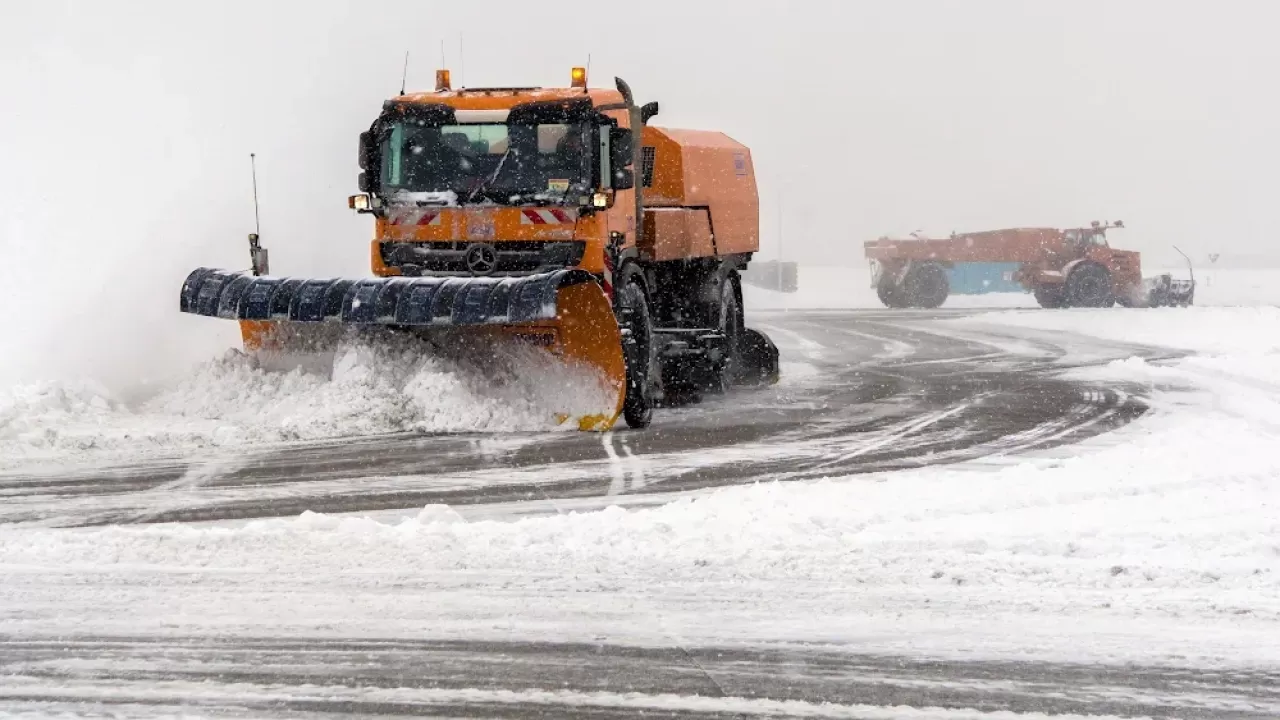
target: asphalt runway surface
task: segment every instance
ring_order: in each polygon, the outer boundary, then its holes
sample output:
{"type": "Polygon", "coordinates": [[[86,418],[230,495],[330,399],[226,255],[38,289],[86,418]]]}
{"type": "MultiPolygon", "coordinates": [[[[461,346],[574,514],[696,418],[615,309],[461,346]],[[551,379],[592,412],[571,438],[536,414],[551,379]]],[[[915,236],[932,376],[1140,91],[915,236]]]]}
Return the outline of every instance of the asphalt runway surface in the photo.
{"type": "MultiPolygon", "coordinates": [[[[683,493],[767,480],[799,480],[977,461],[993,463],[1091,438],[1128,423],[1147,411],[1143,388],[1068,378],[1062,372],[1135,356],[1155,360],[1173,356],[1169,351],[1073,336],[941,322],[959,312],[814,312],[753,314],[748,322],[770,334],[783,351],[785,379],[776,386],[735,391],[695,406],[660,411],[646,431],[373,437],[197,457],[0,476],[0,523],[63,528],[163,522],[222,522],[314,512],[369,513],[407,511],[442,503],[476,516],[503,518],[622,504],[655,504],[683,493]]],[[[217,717],[417,716],[507,718],[580,717],[976,717],[966,711],[1161,718],[1280,718],[1280,673],[1027,662],[933,661],[787,644],[748,647],[633,647],[619,645],[369,639],[110,635],[88,629],[72,637],[0,636],[0,714],[153,717],[176,713],[217,717]]]]}
{"type": "Polygon", "coordinates": [[[1122,425],[1146,411],[1141,389],[1062,379],[1061,371],[1136,356],[1152,359],[1171,356],[1167,351],[1069,336],[993,330],[965,332],[932,320],[957,313],[937,312],[795,312],[754,315],[752,324],[771,334],[782,349],[784,381],[774,387],[735,390],[693,406],[658,411],[650,429],[604,433],[400,435],[361,438],[113,466],[55,470],[47,474],[0,474],[0,522],[71,526],[148,522],[189,522],[297,515],[305,510],[328,513],[397,510],[442,503],[476,512],[552,512],[617,503],[659,502],[672,493],[773,479],[798,480],[909,468],[1002,456],[1076,442],[1122,425]]]}
{"type": "Polygon", "coordinates": [[[752,718],[796,716],[850,718],[949,717],[947,709],[1089,717],[1273,719],[1280,710],[1280,672],[1230,672],[1018,662],[964,662],[919,660],[808,649],[646,648],[596,644],[499,643],[245,639],[87,637],[74,640],[29,641],[0,637],[0,671],[21,670],[23,683],[0,683],[0,710],[117,714],[123,717],[154,717],[176,712],[215,717],[417,716],[471,718],[752,718]],[[937,715],[911,714],[919,708],[938,708],[937,715]]]}

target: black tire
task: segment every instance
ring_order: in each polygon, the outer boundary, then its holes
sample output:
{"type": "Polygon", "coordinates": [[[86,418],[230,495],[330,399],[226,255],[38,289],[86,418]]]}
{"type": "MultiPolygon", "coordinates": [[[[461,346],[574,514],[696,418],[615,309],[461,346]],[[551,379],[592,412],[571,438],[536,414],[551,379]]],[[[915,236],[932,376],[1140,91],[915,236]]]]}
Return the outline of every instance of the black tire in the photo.
{"type": "Polygon", "coordinates": [[[739,378],[742,372],[741,351],[740,347],[744,324],[744,314],[740,299],[741,294],[738,276],[730,273],[722,282],[716,327],[726,337],[724,362],[714,375],[705,390],[714,393],[722,393],[739,378]]]}
{"type": "Polygon", "coordinates": [[[1072,307],[1095,308],[1106,308],[1114,305],[1115,299],[1112,290],[1112,281],[1110,273],[1102,266],[1087,262],[1073,269],[1065,284],[1066,301],[1072,307]]]}
{"type": "Polygon", "coordinates": [[[925,263],[911,268],[903,279],[901,292],[908,306],[917,308],[932,309],[940,307],[946,300],[949,295],[949,282],[943,267],[935,263],[925,263]]]}
{"type": "Polygon", "coordinates": [[[1034,289],[1033,293],[1037,302],[1042,308],[1051,309],[1056,309],[1064,307],[1066,303],[1066,298],[1063,289],[1059,286],[1039,286],[1034,289]]]}
{"type": "Polygon", "coordinates": [[[620,278],[622,282],[615,286],[617,297],[617,311],[620,327],[629,331],[623,340],[626,380],[623,416],[628,426],[637,429],[646,428],[651,424],[654,404],[651,396],[649,378],[651,367],[653,340],[652,324],[647,294],[639,271],[632,266],[624,270],[620,278]]]}
{"type": "Polygon", "coordinates": [[[894,284],[890,281],[882,280],[877,284],[876,291],[879,299],[887,308],[899,309],[906,306],[903,302],[901,290],[894,284]]]}

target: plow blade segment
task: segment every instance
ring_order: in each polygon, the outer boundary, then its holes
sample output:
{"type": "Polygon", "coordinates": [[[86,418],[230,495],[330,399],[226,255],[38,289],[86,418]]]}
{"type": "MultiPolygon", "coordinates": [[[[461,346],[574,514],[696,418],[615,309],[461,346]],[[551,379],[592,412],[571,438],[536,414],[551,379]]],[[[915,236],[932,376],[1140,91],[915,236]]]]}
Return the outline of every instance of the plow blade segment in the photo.
{"type": "Polygon", "coordinates": [[[203,268],[193,271],[183,284],[180,302],[181,312],[228,319],[265,321],[322,322],[375,325],[428,326],[502,325],[554,320],[557,312],[557,293],[561,288],[595,281],[592,275],[583,270],[569,269],[518,277],[433,277],[349,279],[303,279],[254,276],[246,273],[203,268]]]}
{"type": "Polygon", "coordinates": [[[592,274],[577,268],[517,277],[404,277],[353,279],[309,279],[261,276],[202,267],[189,274],[181,289],[180,310],[185,313],[239,321],[246,351],[288,354],[321,351],[334,347],[346,331],[355,328],[389,328],[411,331],[445,351],[484,342],[513,342],[517,347],[538,347],[560,360],[561,376],[581,376],[593,389],[590,400],[574,404],[575,410],[553,411],[559,422],[573,422],[584,430],[608,430],[620,415],[624,397],[625,372],[620,331],[610,303],[592,274]]]}

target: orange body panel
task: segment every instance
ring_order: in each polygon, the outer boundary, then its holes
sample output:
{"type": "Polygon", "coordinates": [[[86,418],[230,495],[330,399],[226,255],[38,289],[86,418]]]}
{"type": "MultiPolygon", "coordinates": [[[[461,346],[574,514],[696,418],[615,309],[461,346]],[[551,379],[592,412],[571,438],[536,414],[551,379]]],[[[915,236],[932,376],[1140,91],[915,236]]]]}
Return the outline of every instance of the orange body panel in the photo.
{"type": "MultiPolygon", "coordinates": [[[[713,242],[710,254],[687,256],[689,244],[683,234],[669,238],[675,247],[665,248],[668,238],[660,234],[652,238],[654,259],[713,256],[755,252],[759,250],[759,214],[758,193],[750,149],[719,132],[663,128],[648,126],[643,130],[643,145],[654,148],[654,163],[651,186],[644,190],[645,205],[649,208],[708,208],[713,242]]],[[[663,228],[665,221],[658,221],[655,227],[663,228]]]]}
{"type": "Polygon", "coordinates": [[[658,208],[645,210],[645,242],[641,248],[650,254],[655,261],[666,261],[715,256],[716,252],[711,231],[710,216],[705,208],[658,208]],[[657,242],[647,242],[654,238],[657,242]]]}
{"type": "Polygon", "coordinates": [[[865,243],[866,258],[883,261],[904,260],[935,260],[947,262],[1032,262],[1063,248],[1062,231],[1050,228],[1018,228],[1012,229],[967,233],[944,239],[913,238],[898,240],[885,238],[865,243]]]}

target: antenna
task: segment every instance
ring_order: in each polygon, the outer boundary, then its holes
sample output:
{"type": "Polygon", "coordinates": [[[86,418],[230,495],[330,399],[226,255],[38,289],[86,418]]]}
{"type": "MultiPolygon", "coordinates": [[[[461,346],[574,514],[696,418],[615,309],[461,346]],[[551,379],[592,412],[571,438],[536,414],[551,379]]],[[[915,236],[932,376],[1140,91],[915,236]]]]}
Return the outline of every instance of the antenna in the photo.
{"type": "Polygon", "coordinates": [[[256,157],[255,153],[250,153],[253,190],[255,226],[255,232],[248,236],[250,249],[251,271],[254,276],[261,276],[269,273],[268,249],[261,247],[260,240],[259,205],[256,178],[256,157]]]}
{"type": "Polygon", "coordinates": [[[459,88],[465,88],[465,56],[463,48],[463,33],[459,32],[459,88]]]}
{"type": "Polygon", "coordinates": [[[407,76],[407,70],[409,59],[409,51],[406,49],[404,60],[402,74],[402,83],[400,91],[400,95],[404,95],[406,90],[407,76]]]}
{"type": "MultiPolygon", "coordinates": [[[[588,55],[585,71],[586,69],[586,77],[589,83],[591,63],[591,55],[589,52],[588,55]]],[[[584,83],[583,91],[586,95],[589,91],[584,83]]]]}
{"type": "Polygon", "coordinates": [[[250,153],[251,163],[251,170],[253,191],[255,226],[255,234],[260,234],[259,209],[258,193],[256,179],[256,157],[254,153],[250,153]]]}
{"type": "Polygon", "coordinates": [[[443,39],[440,41],[441,63],[440,67],[445,68],[447,65],[445,50],[445,42],[443,39]]]}

